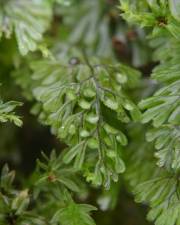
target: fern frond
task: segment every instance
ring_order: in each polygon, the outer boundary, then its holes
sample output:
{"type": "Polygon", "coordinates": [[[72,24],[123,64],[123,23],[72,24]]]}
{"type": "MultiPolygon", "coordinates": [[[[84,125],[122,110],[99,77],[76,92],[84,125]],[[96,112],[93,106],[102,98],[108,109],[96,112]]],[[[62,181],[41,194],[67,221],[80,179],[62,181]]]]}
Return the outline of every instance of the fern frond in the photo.
{"type": "Polygon", "coordinates": [[[42,39],[42,34],[47,28],[50,20],[51,12],[50,6],[44,1],[24,0],[25,1],[11,0],[9,1],[5,1],[1,3],[2,5],[0,9],[0,36],[5,35],[6,38],[10,38],[14,31],[16,37],[20,53],[25,56],[29,51],[33,51],[37,49],[39,43],[42,39]]]}
{"type": "Polygon", "coordinates": [[[3,122],[8,122],[8,121],[12,122],[16,125],[20,127],[21,125],[22,127],[22,122],[19,116],[15,115],[15,113],[13,111],[15,108],[22,105],[22,103],[14,101],[11,101],[4,103],[1,101],[0,102],[0,122],[5,123],[3,122]]]}
{"type": "MultiPolygon", "coordinates": [[[[146,133],[147,141],[155,141],[155,149],[157,149],[155,155],[158,159],[157,165],[162,168],[159,169],[154,166],[149,166],[155,160],[146,158],[147,163],[143,166],[142,160],[143,156],[147,157],[147,152],[144,150],[134,159],[135,163],[133,161],[129,171],[127,170],[127,177],[134,186],[138,185],[135,189],[136,201],[149,204],[151,209],[148,215],[148,219],[155,222],[156,225],[175,225],[180,224],[180,187],[179,182],[180,148],[179,128],[180,122],[180,84],[179,61],[180,57],[179,30],[179,1],[168,1],[164,0],[160,1],[130,1],[125,1],[121,0],[121,8],[124,12],[123,13],[124,18],[131,23],[138,24],[142,27],[150,27],[147,31],[150,35],[152,46],[156,48],[155,50],[154,59],[160,61],[159,65],[155,67],[151,75],[153,79],[163,84],[158,91],[156,91],[153,96],[141,101],[139,104],[140,108],[144,111],[142,118],[142,122],[145,123],[152,121],[155,128],[146,133]],[[132,183],[133,177],[137,177],[135,172],[134,174],[132,169],[143,168],[142,171],[146,171],[146,164],[153,175],[147,173],[143,174],[147,181],[139,180],[140,184],[138,184],[137,179],[132,183]],[[140,159],[140,163],[138,164],[138,159],[140,159]]],[[[146,147],[147,143],[143,143],[146,147]]],[[[154,155],[153,151],[151,157],[154,155]]],[[[135,157],[134,154],[131,158],[135,157]]]]}
{"type": "Polygon", "coordinates": [[[15,172],[13,171],[9,171],[9,169],[7,165],[5,165],[2,170],[0,181],[0,224],[9,224],[13,221],[20,225],[27,224],[31,223],[30,224],[34,225],[38,223],[40,225],[46,225],[45,219],[31,211],[27,210],[30,204],[30,196],[27,189],[20,191],[14,190],[13,186],[13,182],[15,177],[15,172]]]}
{"type": "Polygon", "coordinates": [[[112,32],[109,25],[112,21],[116,24],[114,27],[113,33],[118,36],[118,32],[124,29],[123,23],[121,27],[119,24],[120,19],[118,16],[118,10],[113,2],[108,2],[105,0],[99,0],[101,1],[93,0],[89,1],[87,0],[80,0],[78,4],[74,3],[77,1],[71,1],[70,7],[60,7],[59,10],[64,19],[64,24],[68,27],[70,31],[67,37],[69,43],[73,45],[77,45],[80,43],[85,46],[89,53],[94,54],[98,56],[105,57],[111,57],[113,55],[112,32]],[[70,13],[72,18],[76,18],[76,20],[68,18],[70,13]]]}
{"type": "Polygon", "coordinates": [[[151,27],[152,29],[152,33],[151,33],[153,37],[158,36],[164,35],[167,36],[171,35],[177,39],[178,40],[180,36],[179,35],[180,28],[179,27],[179,20],[177,17],[177,13],[174,13],[173,7],[174,9],[175,7],[175,2],[171,1],[168,2],[167,0],[161,1],[144,1],[120,0],[120,8],[123,12],[122,15],[129,23],[133,24],[137,24],[142,27],[151,27]]]}
{"type": "Polygon", "coordinates": [[[169,123],[171,124],[178,125],[180,122],[180,94],[179,96],[180,90],[180,80],[173,83],[162,88],[155,93],[154,96],[149,98],[145,100],[142,100],[139,105],[141,109],[146,109],[145,113],[143,115],[142,122],[145,123],[149,122],[149,121],[153,120],[153,126],[158,127],[165,123],[169,123]]]}
{"type": "Polygon", "coordinates": [[[90,216],[90,212],[97,209],[91,205],[85,204],[79,204],[75,203],[71,196],[71,194],[67,191],[66,186],[68,189],[75,190],[73,188],[69,188],[69,183],[71,187],[73,182],[70,178],[68,180],[67,176],[74,174],[74,170],[62,168],[62,162],[61,158],[56,156],[55,151],[52,151],[50,158],[43,154],[46,161],[46,163],[39,161],[37,169],[35,172],[35,177],[32,177],[33,181],[31,189],[26,189],[21,191],[14,189],[13,183],[15,178],[15,171],[10,171],[7,165],[3,167],[0,180],[0,224],[11,224],[12,221],[20,225],[28,224],[49,225],[47,224],[57,225],[60,223],[65,225],[68,224],[76,225],[79,224],[95,225],[94,220],[90,216]],[[57,180],[59,180],[62,186],[57,185],[57,180]],[[41,180],[47,180],[42,185],[38,185],[43,182],[41,180]],[[36,179],[39,182],[37,186],[37,182],[33,183],[36,179]],[[33,201],[33,210],[31,205],[33,201]],[[46,179],[44,175],[48,175],[46,179]],[[46,194],[48,191],[48,197],[46,194]],[[40,216],[42,212],[43,216],[40,216]],[[41,178],[39,179],[39,174],[41,178]]]}
{"type": "Polygon", "coordinates": [[[155,154],[155,156],[159,159],[158,162],[158,166],[163,167],[165,166],[168,170],[175,170],[176,172],[179,171],[180,167],[180,136],[179,127],[173,126],[167,126],[169,125],[154,129],[153,129],[147,133],[147,140],[150,141],[155,141],[155,147],[158,151],[155,154]]]}
{"type": "Polygon", "coordinates": [[[70,201],[65,207],[56,212],[56,213],[52,219],[52,223],[62,221],[61,224],[64,225],[95,225],[95,224],[94,220],[90,217],[89,213],[92,211],[96,210],[96,208],[90,205],[86,204],[77,204],[72,201],[70,201]]]}
{"type": "Polygon", "coordinates": [[[64,187],[74,192],[80,192],[80,190],[78,186],[76,181],[74,181],[78,179],[75,176],[75,170],[69,167],[70,168],[64,166],[61,156],[57,156],[54,150],[53,150],[49,158],[43,153],[44,159],[44,161],[43,162],[39,160],[37,162],[37,174],[41,175],[40,176],[40,178],[37,178],[36,185],[41,186],[46,186],[47,189],[49,185],[56,185],[62,188],[63,187],[64,187]]]}
{"type": "Polygon", "coordinates": [[[81,168],[87,159],[86,155],[91,155],[90,152],[94,152],[94,158],[96,162],[95,170],[96,176],[88,179],[96,179],[95,183],[101,183],[105,179],[107,183],[106,185],[109,186],[110,178],[112,176],[114,180],[117,180],[117,175],[124,171],[125,167],[120,155],[120,150],[119,145],[123,146],[127,144],[127,139],[123,132],[119,130],[117,123],[126,123],[131,120],[135,121],[140,118],[140,113],[137,107],[127,96],[125,92],[126,85],[133,87],[138,80],[139,74],[134,70],[124,65],[119,64],[112,66],[107,66],[101,63],[96,60],[92,65],[84,63],[72,65],[63,64],[59,61],[46,61],[34,63],[32,67],[35,72],[32,77],[37,83],[37,87],[33,92],[35,97],[43,106],[46,116],[45,123],[51,126],[54,133],[71,147],[64,156],[64,161],[67,163],[74,161],[75,168],[81,168]],[[113,113],[115,117],[114,124],[108,122],[107,113],[113,113]]]}
{"type": "Polygon", "coordinates": [[[142,202],[150,204],[151,209],[149,213],[148,214],[148,219],[152,221],[155,221],[155,225],[172,225],[176,224],[178,225],[180,222],[180,201],[179,197],[180,191],[179,178],[171,174],[163,174],[163,172],[160,176],[143,183],[139,184],[135,190],[135,194],[136,196],[135,200],[138,202],[142,202]]]}

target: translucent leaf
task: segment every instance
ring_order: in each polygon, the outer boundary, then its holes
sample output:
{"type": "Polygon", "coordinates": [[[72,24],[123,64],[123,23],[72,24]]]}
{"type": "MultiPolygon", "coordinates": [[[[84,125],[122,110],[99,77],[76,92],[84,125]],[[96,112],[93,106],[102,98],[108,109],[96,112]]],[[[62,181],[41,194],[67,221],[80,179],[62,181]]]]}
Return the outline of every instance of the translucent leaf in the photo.
{"type": "Polygon", "coordinates": [[[98,142],[99,141],[95,138],[90,138],[88,141],[88,146],[92,149],[97,149],[99,145],[98,142]]]}
{"type": "Polygon", "coordinates": [[[89,113],[86,117],[86,119],[89,123],[94,124],[96,124],[99,118],[98,116],[93,113],[89,113]]]}
{"type": "Polygon", "coordinates": [[[126,168],[124,162],[120,159],[122,158],[117,157],[115,167],[116,167],[116,171],[119,173],[123,173],[124,172],[126,168]]]}
{"type": "MultiPolygon", "coordinates": [[[[139,78],[139,73],[135,70],[128,67],[122,64],[111,65],[105,69],[100,60],[96,59],[92,60],[92,67],[85,63],[83,64],[80,63],[69,66],[69,58],[67,63],[63,55],[63,59],[36,62],[31,65],[34,72],[32,76],[34,84],[33,94],[36,99],[42,106],[43,112],[45,115],[44,123],[51,126],[54,134],[68,145],[67,151],[64,156],[64,160],[67,164],[73,162],[75,168],[82,169],[85,163],[93,160],[93,164],[94,170],[97,166],[102,174],[101,182],[110,185],[111,179],[117,180],[119,171],[123,171],[123,162],[119,159],[111,158],[112,162],[105,164],[107,168],[101,169],[100,161],[102,162],[107,160],[108,149],[113,149],[115,155],[118,141],[122,146],[127,144],[127,138],[120,132],[117,122],[127,122],[136,119],[140,113],[137,107],[128,97],[125,93],[124,88],[136,86],[139,78]],[[115,116],[117,120],[113,126],[110,125],[112,119],[106,119],[106,113],[107,109],[111,111],[115,116]],[[117,80],[116,76],[120,72],[127,80],[127,82],[120,84],[117,80]],[[120,170],[120,164],[122,168],[120,170]],[[117,164],[115,169],[115,164],[117,164]],[[119,169],[117,169],[119,164],[119,169]]],[[[88,163],[86,167],[92,167],[88,163]]]]}
{"type": "Polygon", "coordinates": [[[128,142],[126,137],[122,132],[118,132],[118,135],[116,137],[117,141],[121,143],[123,146],[127,145],[128,142]]]}
{"type": "Polygon", "coordinates": [[[82,109],[90,109],[91,105],[91,103],[82,99],[82,100],[79,101],[79,104],[82,109]]]}
{"type": "Polygon", "coordinates": [[[146,100],[142,100],[139,105],[142,109],[147,109],[144,113],[142,119],[143,122],[146,123],[152,120],[155,127],[158,127],[164,123],[169,122],[173,124],[179,124],[179,118],[178,114],[180,113],[179,110],[180,99],[179,99],[180,81],[177,81],[163,88],[156,92],[154,96],[149,98],[146,100]]]}
{"type": "Polygon", "coordinates": [[[87,137],[91,134],[86,130],[85,129],[80,131],[80,136],[83,137],[87,137]]]}
{"type": "Polygon", "coordinates": [[[117,110],[118,108],[118,103],[112,99],[108,98],[109,99],[106,99],[103,101],[106,106],[113,110],[117,110]]]}
{"type": "Polygon", "coordinates": [[[180,148],[179,130],[175,127],[171,126],[163,126],[163,127],[149,131],[147,134],[147,140],[150,141],[155,141],[155,147],[158,151],[155,154],[155,155],[158,159],[158,165],[161,167],[165,167],[169,170],[172,170],[179,171],[180,167],[180,164],[178,164],[179,160],[180,148]]]}
{"type": "Polygon", "coordinates": [[[166,173],[166,175],[150,180],[139,185],[137,187],[135,191],[136,197],[136,201],[139,202],[147,202],[149,203],[151,208],[149,213],[148,214],[148,219],[155,222],[156,225],[170,225],[168,224],[175,225],[179,223],[180,204],[178,195],[180,190],[180,187],[175,177],[167,175],[166,173]]]}
{"type": "Polygon", "coordinates": [[[5,4],[4,2],[3,11],[0,10],[0,14],[1,20],[0,28],[1,34],[5,34],[5,36],[9,38],[14,30],[16,37],[20,53],[25,56],[29,51],[33,51],[37,49],[39,43],[42,39],[42,34],[47,28],[50,20],[51,12],[50,6],[46,3],[40,0],[41,1],[27,0],[22,1],[8,1],[5,4]]]}
{"type": "Polygon", "coordinates": [[[87,97],[91,98],[95,96],[96,94],[96,92],[92,89],[89,88],[85,89],[83,93],[85,97],[87,97]]]}
{"type": "Polygon", "coordinates": [[[83,149],[84,142],[85,141],[81,142],[80,143],[76,145],[72,148],[64,155],[63,159],[65,163],[70,163],[68,162],[72,161],[73,158],[77,155],[80,150],[81,152],[82,147],[83,149]]]}

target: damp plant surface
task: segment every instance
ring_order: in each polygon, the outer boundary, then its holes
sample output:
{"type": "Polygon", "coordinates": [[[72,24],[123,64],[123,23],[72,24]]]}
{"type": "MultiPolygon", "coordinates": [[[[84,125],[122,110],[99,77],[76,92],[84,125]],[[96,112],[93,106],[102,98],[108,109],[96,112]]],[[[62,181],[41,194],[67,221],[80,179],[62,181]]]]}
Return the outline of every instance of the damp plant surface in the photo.
{"type": "Polygon", "coordinates": [[[0,171],[0,225],[157,225],[180,225],[180,0],[33,0],[0,0],[0,171]]]}

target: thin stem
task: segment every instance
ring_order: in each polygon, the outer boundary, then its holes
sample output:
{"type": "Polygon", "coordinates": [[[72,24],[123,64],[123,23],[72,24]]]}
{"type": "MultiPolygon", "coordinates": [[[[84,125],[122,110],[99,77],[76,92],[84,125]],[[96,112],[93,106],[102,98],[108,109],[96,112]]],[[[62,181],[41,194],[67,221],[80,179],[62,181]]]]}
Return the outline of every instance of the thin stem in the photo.
{"type": "Polygon", "coordinates": [[[102,146],[101,138],[100,125],[102,121],[101,109],[100,104],[99,90],[100,88],[98,82],[96,78],[93,66],[91,65],[86,54],[85,50],[83,50],[84,60],[85,58],[86,63],[90,70],[92,74],[92,78],[96,88],[96,103],[95,101],[96,107],[96,111],[98,115],[98,120],[96,130],[98,138],[99,144],[98,153],[99,151],[99,163],[100,163],[104,164],[103,159],[104,154],[102,146]]]}

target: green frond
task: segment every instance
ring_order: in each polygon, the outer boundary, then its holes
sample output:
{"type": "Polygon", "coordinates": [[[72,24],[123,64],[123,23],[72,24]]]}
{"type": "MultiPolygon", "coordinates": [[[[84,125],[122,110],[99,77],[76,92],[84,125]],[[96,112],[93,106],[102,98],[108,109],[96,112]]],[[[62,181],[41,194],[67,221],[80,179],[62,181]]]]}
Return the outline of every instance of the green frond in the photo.
{"type": "Polygon", "coordinates": [[[11,221],[16,221],[16,223],[20,225],[29,224],[36,225],[34,224],[44,225],[46,224],[44,218],[38,215],[34,214],[34,212],[28,210],[30,203],[30,197],[28,189],[27,189],[20,191],[14,190],[13,186],[13,182],[15,177],[15,175],[14,171],[10,171],[7,165],[5,165],[2,170],[1,174],[0,183],[0,224],[8,224],[10,220],[11,221]]]}
{"type": "Polygon", "coordinates": [[[93,180],[93,183],[100,184],[105,180],[105,186],[109,186],[110,179],[111,175],[115,181],[118,179],[118,174],[125,170],[125,166],[120,156],[121,154],[119,145],[123,146],[127,144],[127,139],[123,132],[119,129],[122,123],[139,120],[141,115],[137,107],[126,95],[126,87],[133,87],[138,81],[139,73],[125,65],[117,64],[111,66],[107,66],[96,60],[94,64],[90,65],[83,63],[73,65],[64,64],[60,61],[43,61],[34,63],[32,66],[34,73],[32,77],[37,84],[37,88],[33,89],[34,97],[43,105],[43,109],[46,114],[45,123],[51,126],[52,130],[59,138],[64,140],[69,146],[69,150],[64,155],[64,162],[67,163],[74,161],[75,168],[80,169],[84,165],[84,161],[88,162],[88,155],[94,153],[94,159],[96,162],[95,170],[100,174],[94,177],[88,176],[88,180],[93,180]],[[114,114],[115,126],[109,122],[106,114],[111,111],[114,114]]]}
{"type": "MultiPolygon", "coordinates": [[[[141,203],[150,208],[147,218],[156,225],[180,225],[180,0],[119,0],[119,7],[116,0],[0,0],[0,75],[4,86],[2,90],[3,99],[20,99],[25,104],[22,110],[25,125],[21,131],[17,128],[6,123],[1,130],[1,153],[0,162],[9,161],[11,166],[17,167],[20,173],[15,178],[15,172],[10,170],[6,164],[2,169],[0,180],[0,225],[95,225],[94,218],[98,220],[98,224],[110,223],[106,218],[99,220],[99,215],[90,216],[96,208],[83,202],[95,202],[99,205],[101,210],[111,210],[117,205],[120,192],[124,194],[130,191],[134,194],[136,202],[141,203]],[[29,165],[24,165],[40,155],[38,148],[47,145],[47,151],[37,160],[37,164],[28,170],[29,165]],[[14,145],[18,152],[9,154],[14,145]],[[27,148],[28,154],[24,153],[23,146],[27,148]],[[35,119],[39,120],[40,124],[35,123],[35,119]],[[17,52],[16,41],[20,53],[17,52]],[[58,151],[51,150],[54,146],[58,151]],[[32,142],[32,153],[30,146],[32,142]]],[[[5,102],[0,100],[0,123],[11,122],[20,127],[22,123],[21,117],[14,111],[23,104],[12,100],[5,102]]],[[[127,197],[129,203],[129,193],[127,197]]]]}
{"type": "Polygon", "coordinates": [[[150,208],[151,208],[148,214],[148,219],[155,222],[155,225],[178,225],[180,222],[180,200],[179,202],[180,187],[178,177],[177,177],[172,174],[161,174],[160,176],[142,183],[136,187],[134,192],[136,196],[135,200],[138,202],[142,202],[150,204],[150,208]]]}
{"type": "Polygon", "coordinates": [[[155,155],[158,159],[158,166],[162,167],[166,167],[167,169],[171,171],[172,169],[177,172],[180,168],[180,137],[179,126],[167,126],[169,125],[154,129],[153,129],[147,133],[147,141],[155,141],[155,147],[158,151],[155,154],[155,155]]]}
{"type": "Polygon", "coordinates": [[[90,205],[84,204],[77,204],[72,201],[71,201],[63,208],[56,212],[56,213],[52,219],[52,222],[57,222],[62,221],[61,224],[64,225],[95,225],[95,223],[89,214],[91,211],[96,210],[96,208],[90,205]]]}
{"type": "Polygon", "coordinates": [[[44,158],[45,158],[45,162],[41,162],[39,159],[37,162],[37,174],[39,174],[38,179],[37,177],[36,185],[41,186],[42,186],[46,185],[48,189],[49,184],[51,186],[52,184],[61,188],[67,188],[72,191],[76,192],[80,192],[80,190],[77,184],[76,180],[77,180],[75,172],[76,172],[73,168],[67,167],[63,164],[62,157],[56,155],[55,151],[52,151],[49,159],[47,156],[43,154],[44,158]]]}
{"type": "Polygon", "coordinates": [[[12,122],[16,125],[20,127],[21,125],[22,127],[22,122],[19,116],[15,115],[15,113],[13,111],[15,108],[22,105],[22,103],[14,101],[11,101],[4,103],[1,101],[0,102],[0,121],[1,123],[8,122],[8,121],[12,122]]]}
{"type": "Polygon", "coordinates": [[[0,9],[0,38],[3,34],[7,38],[11,38],[13,31],[16,37],[20,53],[25,56],[29,51],[33,51],[37,49],[38,43],[42,40],[42,36],[43,32],[47,29],[50,19],[51,13],[50,7],[48,5],[45,1],[39,1],[31,0],[17,1],[12,0],[8,1],[1,2],[2,5],[0,9]]]}
{"type": "Polygon", "coordinates": [[[146,1],[120,0],[120,9],[122,10],[122,14],[123,18],[127,20],[129,23],[133,24],[137,24],[142,27],[148,27],[152,28],[152,33],[151,33],[153,37],[157,36],[166,35],[168,36],[171,35],[178,40],[180,36],[179,35],[180,28],[178,11],[179,3],[176,1],[169,0],[168,4],[168,0],[162,1],[146,1]],[[177,10],[174,10],[176,6],[177,6],[177,10]]]}
{"type": "Polygon", "coordinates": [[[173,83],[162,88],[155,93],[154,96],[147,99],[143,100],[139,103],[140,108],[144,110],[146,110],[143,115],[142,118],[142,123],[146,123],[152,120],[155,127],[159,127],[163,124],[169,123],[174,125],[178,125],[180,122],[180,94],[179,96],[180,88],[180,80],[173,83]]]}

